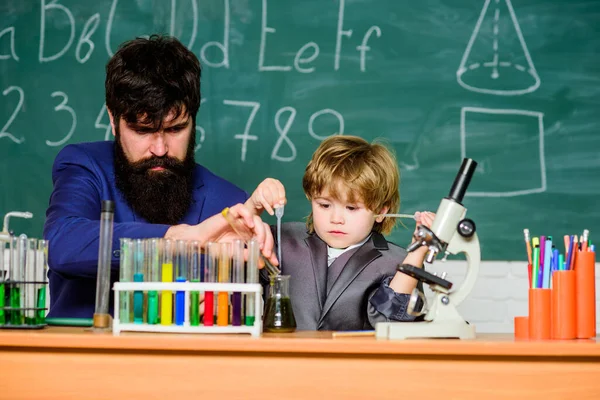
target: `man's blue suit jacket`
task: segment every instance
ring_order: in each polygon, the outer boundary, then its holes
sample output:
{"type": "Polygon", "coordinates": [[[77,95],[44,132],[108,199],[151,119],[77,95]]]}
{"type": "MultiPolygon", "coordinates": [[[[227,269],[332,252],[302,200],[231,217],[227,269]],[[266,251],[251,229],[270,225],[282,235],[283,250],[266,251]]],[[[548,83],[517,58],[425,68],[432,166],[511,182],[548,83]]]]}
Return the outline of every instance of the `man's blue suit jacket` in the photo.
{"type": "MultiPolygon", "coordinates": [[[[149,223],[133,211],[115,185],[114,168],[114,142],[106,141],[69,145],[63,148],[55,159],[52,174],[54,188],[49,201],[44,228],[44,238],[49,241],[49,264],[50,306],[49,317],[92,318],[94,311],[96,286],[101,200],[112,200],[115,204],[111,270],[111,286],[119,277],[119,238],[142,238],[163,237],[170,226],[149,223]]],[[[220,212],[225,207],[245,202],[248,197],[246,192],[197,164],[194,173],[193,198],[190,208],[180,223],[194,225],[220,212]]],[[[112,314],[114,296],[111,289],[110,310],[112,314]]]]}

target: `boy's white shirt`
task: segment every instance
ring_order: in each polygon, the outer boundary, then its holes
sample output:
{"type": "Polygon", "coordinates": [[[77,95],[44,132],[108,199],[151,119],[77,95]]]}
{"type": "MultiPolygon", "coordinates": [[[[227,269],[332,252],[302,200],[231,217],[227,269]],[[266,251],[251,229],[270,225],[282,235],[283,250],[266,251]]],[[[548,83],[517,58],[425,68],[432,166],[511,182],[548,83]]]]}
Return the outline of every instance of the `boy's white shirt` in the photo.
{"type": "Polygon", "coordinates": [[[344,253],[350,250],[361,246],[368,241],[371,235],[370,233],[363,241],[354,245],[348,246],[349,247],[343,249],[333,248],[328,245],[327,246],[327,252],[328,258],[327,262],[329,267],[335,260],[337,258],[344,253]]]}

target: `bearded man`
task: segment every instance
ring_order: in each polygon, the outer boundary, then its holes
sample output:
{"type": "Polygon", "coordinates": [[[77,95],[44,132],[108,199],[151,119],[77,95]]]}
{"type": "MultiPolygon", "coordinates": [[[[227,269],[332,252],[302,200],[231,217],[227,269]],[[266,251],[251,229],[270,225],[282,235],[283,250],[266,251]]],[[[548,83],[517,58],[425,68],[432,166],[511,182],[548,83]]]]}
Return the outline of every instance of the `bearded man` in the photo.
{"type": "MultiPolygon", "coordinates": [[[[44,238],[49,241],[49,279],[51,303],[48,317],[92,318],[94,311],[98,255],[101,200],[111,200],[115,203],[111,271],[111,286],[119,277],[119,239],[163,237],[172,239],[199,240],[203,243],[233,234],[220,212],[225,207],[246,202],[244,207],[255,214],[285,199],[279,182],[271,179],[261,183],[249,200],[246,192],[214,174],[194,161],[196,115],[200,105],[200,64],[196,56],[175,38],[152,35],[149,39],[140,38],[124,43],[106,66],[106,103],[115,140],[69,145],[63,148],[56,157],[52,173],[54,185],[46,215],[44,238]]],[[[267,226],[252,223],[252,216],[247,224],[263,242],[263,254],[277,264],[272,252],[272,236],[267,226]]],[[[110,312],[114,309],[111,295],[110,312]]]]}

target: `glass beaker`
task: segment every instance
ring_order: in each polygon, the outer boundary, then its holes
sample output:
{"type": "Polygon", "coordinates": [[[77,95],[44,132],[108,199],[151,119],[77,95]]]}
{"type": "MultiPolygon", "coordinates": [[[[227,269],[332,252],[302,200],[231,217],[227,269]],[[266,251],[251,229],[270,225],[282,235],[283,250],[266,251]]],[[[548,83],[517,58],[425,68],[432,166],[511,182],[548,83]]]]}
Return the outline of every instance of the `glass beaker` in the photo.
{"type": "Polygon", "coordinates": [[[289,275],[271,275],[270,280],[269,295],[266,302],[263,324],[263,329],[268,332],[275,332],[286,333],[296,331],[296,322],[293,312],[291,300],[289,296],[289,275]]]}

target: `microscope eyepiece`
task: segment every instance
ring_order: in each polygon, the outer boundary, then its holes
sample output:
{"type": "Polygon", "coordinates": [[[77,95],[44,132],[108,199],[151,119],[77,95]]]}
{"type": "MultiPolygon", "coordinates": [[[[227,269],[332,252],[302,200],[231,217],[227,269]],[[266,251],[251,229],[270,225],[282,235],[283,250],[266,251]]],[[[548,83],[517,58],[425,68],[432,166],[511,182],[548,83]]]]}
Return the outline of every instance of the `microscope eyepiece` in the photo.
{"type": "Polygon", "coordinates": [[[449,194],[448,198],[462,204],[462,201],[470,182],[477,165],[477,162],[472,159],[468,158],[464,158],[462,164],[458,173],[454,181],[449,194]]]}

